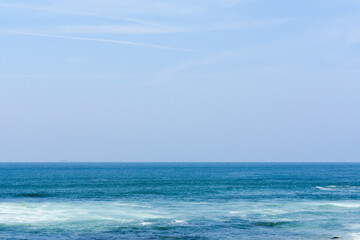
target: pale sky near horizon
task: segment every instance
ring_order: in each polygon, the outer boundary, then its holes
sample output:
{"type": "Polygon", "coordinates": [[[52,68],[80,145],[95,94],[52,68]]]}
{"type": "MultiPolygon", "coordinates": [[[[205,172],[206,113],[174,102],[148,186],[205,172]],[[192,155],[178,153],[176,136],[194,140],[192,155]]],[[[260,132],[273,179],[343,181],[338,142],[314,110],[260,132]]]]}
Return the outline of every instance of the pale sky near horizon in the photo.
{"type": "Polygon", "coordinates": [[[45,161],[287,161],[360,161],[360,0],[181,0],[26,0],[0,1],[0,161],[10,162],[45,161]]]}

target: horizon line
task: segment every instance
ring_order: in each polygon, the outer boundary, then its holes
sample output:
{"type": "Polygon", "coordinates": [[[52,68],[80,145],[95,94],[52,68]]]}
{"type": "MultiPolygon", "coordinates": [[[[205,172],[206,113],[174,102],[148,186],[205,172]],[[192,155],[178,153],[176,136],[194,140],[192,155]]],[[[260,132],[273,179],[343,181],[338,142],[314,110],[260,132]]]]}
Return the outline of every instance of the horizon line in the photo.
{"type": "Polygon", "coordinates": [[[344,162],[336,161],[252,161],[254,162],[248,161],[91,161],[42,161],[30,161],[26,162],[26,161],[22,162],[20,161],[10,162],[0,161],[0,165],[2,163],[360,163],[360,161],[342,161],[344,162]]]}

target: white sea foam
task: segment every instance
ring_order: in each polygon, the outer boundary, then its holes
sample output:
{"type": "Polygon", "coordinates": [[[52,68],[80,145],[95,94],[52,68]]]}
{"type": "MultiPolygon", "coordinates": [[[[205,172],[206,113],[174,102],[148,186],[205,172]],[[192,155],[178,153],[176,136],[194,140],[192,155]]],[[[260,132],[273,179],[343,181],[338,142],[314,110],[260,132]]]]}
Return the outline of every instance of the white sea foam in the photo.
{"type": "Polygon", "coordinates": [[[353,233],[351,234],[352,240],[360,240],[360,232],[355,232],[357,233],[353,233]]]}
{"type": "Polygon", "coordinates": [[[334,203],[330,203],[330,205],[337,206],[337,207],[350,208],[360,208],[360,202],[332,202],[334,203]]]}
{"type": "Polygon", "coordinates": [[[146,225],[151,225],[153,223],[149,222],[141,222],[140,224],[145,226],[146,225]]]}
{"type": "Polygon", "coordinates": [[[185,223],[185,221],[183,220],[175,220],[175,223],[181,224],[179,223],[185,223]]]}
{"type": "Polygon", "coordinates": [[[349,224],[345,226],[347,227],[346,228],[350,230],[351,231],[352,231],[354,232],[349,235],[351,235],[351,239],[354,240],[360,240],[360,224],[349,224]]]}
{"type": "Polygon", "coordinates": [[[331,185],[324,187],[318,186],[314,187],[316,188],[323,191],[340,191],[345,192],[343,191],[352,192],[359,192],[360,190],[360,188],[357,186],[348,186],[350,185],[340,186],[331,185]]]}
{"type": "MultiPolygon", "coordinates": [[[[207,202],[209,203],[194,204],[194,202],[130,202],[108,201],[86,201],[82,202],[78,201],[68,202],[34,202],[30,203],[12,202],[6,202],[0,203],[0,223],[10,226],[24,226],[34,228],[54,228],[82,230],[97,231],[97,229],[103,229],[107,224],[110,226],[123,226],[136,225],[144,226],[153,225],[166,222],[170,224],[189,224],[190,221],[196,221],[198,218],[210,221],[225,221],[229,218],[237,218],[248,221],[289,222],[322,220],[323,216],[317,213],[329,213],[338,214],[351,208],[355,211],[360,211],[360,201],[335,201],[331,202],[327,201],[284,201],[280,203],[271,201],[255,202],[244,201],[216,203],[207,202]]],[[[353,232],[359,232],[360,229],[353,227],[353,232]]]]}
{"type": "Polygon", "coordinates": [[[316,188],[320,190],[327,191],[331,191],[334,189],[331,187],[323,187],[317,186],[316,188]]]}
{"type": "Polygon", "coordinates": [[[233,214],[241,214],[243,212],[237,211],[231,211],[228,213],[233,214]]]}
{"type": "Polygon", "coordinates": [[[0,203],[0,222],[3,222],[7,224],[36,224],[64,222],[90,221],[92,220],[107,221],[128,222],[140,220],[164,218],[168,218],[167,213],[152,210],[148,208],[143,208],[139,206],[132,206],[125,204],[121,204],[114,202],[47,202],[40,203],[0,203]]]}

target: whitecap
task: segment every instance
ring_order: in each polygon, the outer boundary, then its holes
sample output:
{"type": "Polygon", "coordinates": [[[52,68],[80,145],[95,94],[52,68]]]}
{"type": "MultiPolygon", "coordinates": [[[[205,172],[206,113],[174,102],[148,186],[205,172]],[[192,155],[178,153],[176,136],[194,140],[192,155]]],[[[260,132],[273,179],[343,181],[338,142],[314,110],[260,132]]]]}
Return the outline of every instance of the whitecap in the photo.
{"type": "Polygon", "coordinates": [[[139,224],[146,226],[147,225],[151,225],[153,223],[149,222],[142,222],[139,224]]]}
{"type": "Polygon", "coordinates": [[[329,187],[326,188],[318,186],[316,188],[320,190],[326,191],[330,191],[334,189],[329,187]]]}
{"type": "Polygon", "coordinates": [[[185,223],[185,221],[183,220],[175,220],[175,223],[185,223]]]}
{"type": "Polygon", "coordinates": [[[333,202],[335,203],[330,203],[330,205],[337,206],[337,207],[350,208],[360,208],[360,202],[336,202],[338,203],[333,202]]]}
{"type": "Polygon", "coordinates": [[[242,212],[237,211],[231,211],[228,213],[233,214],[238,214],[242,212]]]}

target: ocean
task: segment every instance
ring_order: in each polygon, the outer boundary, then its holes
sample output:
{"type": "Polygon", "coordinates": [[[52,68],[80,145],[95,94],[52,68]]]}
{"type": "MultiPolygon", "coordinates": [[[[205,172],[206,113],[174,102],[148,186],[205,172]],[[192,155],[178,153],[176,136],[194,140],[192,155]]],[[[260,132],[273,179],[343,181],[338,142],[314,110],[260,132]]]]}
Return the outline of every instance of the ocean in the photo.
{"type": "Polygon", "coordinates": [[[0,239],[16,240],[21,239],[91,239],[97,240],[128,239],[240,239],[291,240],[312,239],[316,240],[337,238],[344,239],[360,239],[360,164],[353,163],[117,163],[0,163],[0,239]]]}

